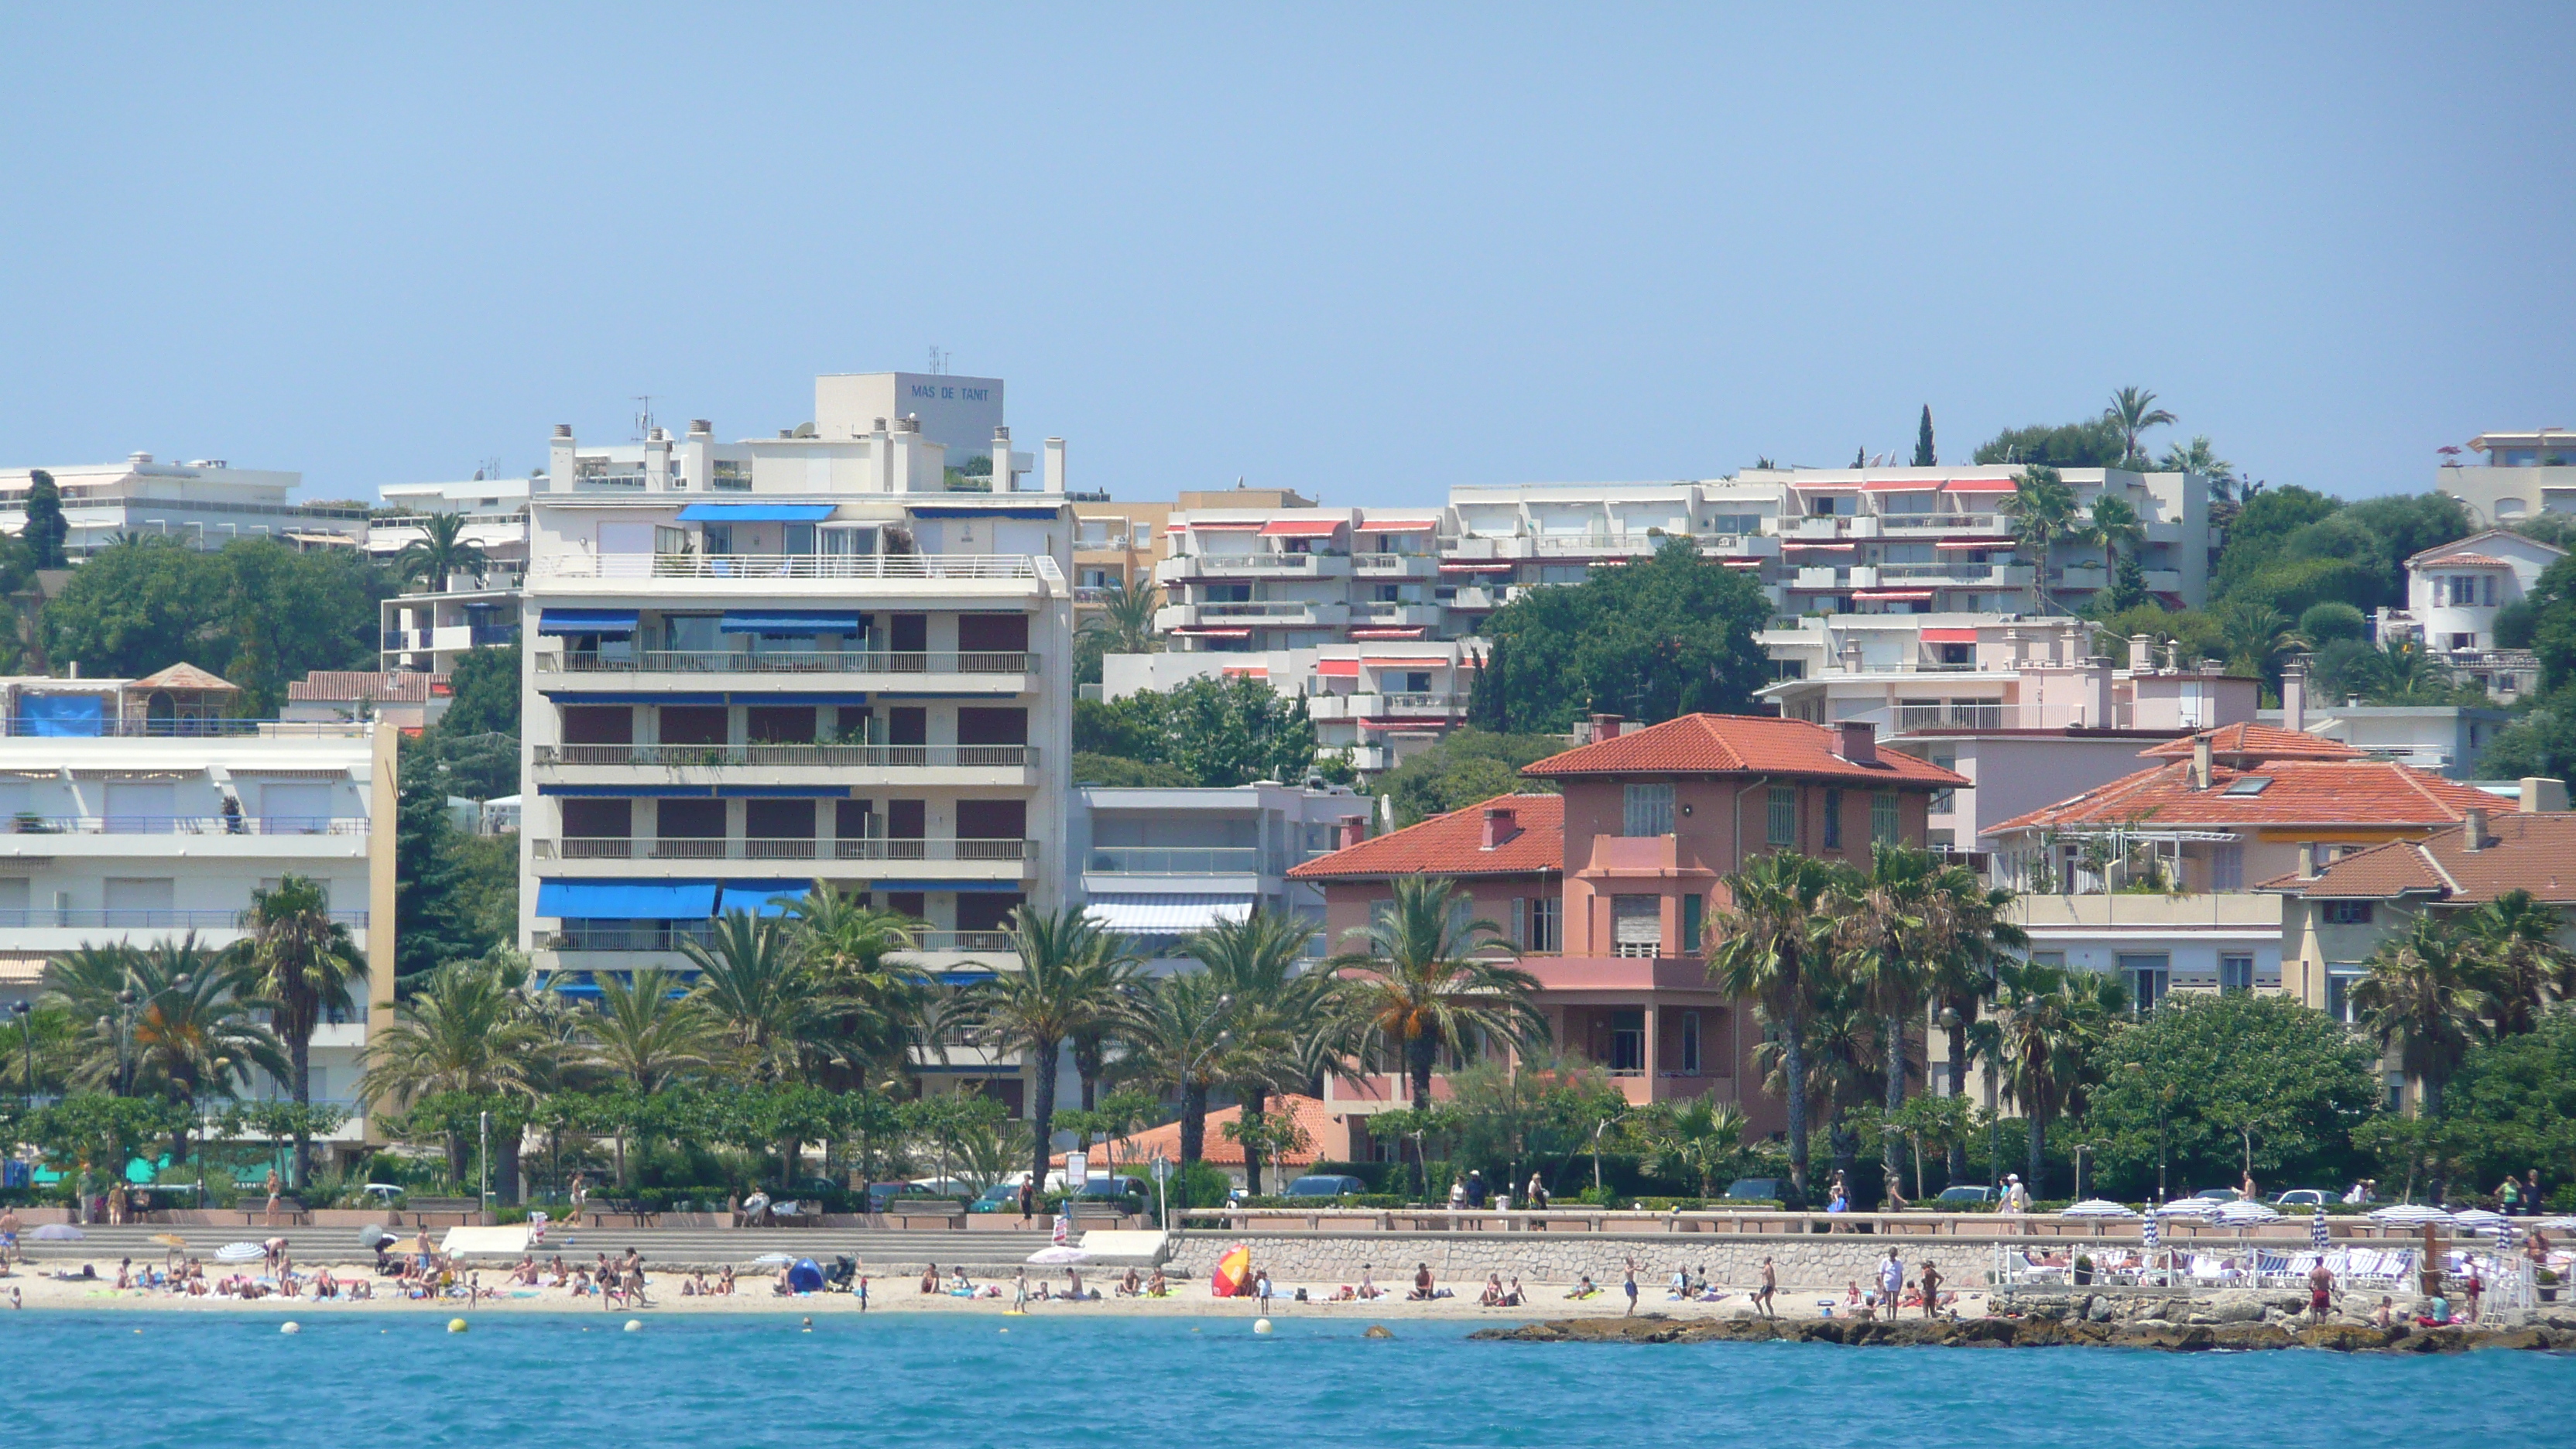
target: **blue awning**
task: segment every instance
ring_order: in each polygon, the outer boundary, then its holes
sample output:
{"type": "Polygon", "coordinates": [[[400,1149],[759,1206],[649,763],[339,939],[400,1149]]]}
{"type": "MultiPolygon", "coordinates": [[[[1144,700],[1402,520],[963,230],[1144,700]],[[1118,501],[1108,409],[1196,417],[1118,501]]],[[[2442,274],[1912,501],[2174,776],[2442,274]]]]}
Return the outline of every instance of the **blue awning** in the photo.
{"type": "Polygon", "coordinates": [[[711,881],[634,880],[540,880],[536,915],[560,918],[630,920],[703,920],[712,915],[718,884],[711,881]]]}
{"type": "Polygon", "coordinates": [[[711,787],[702,785],[572,785],[540,784],[540,795],[580,798],[708,798],[714,793],[711,787]]]}
{"type": "Polygon", "coordinates": [[[861,615],[854,611],[830,610],[728,610],[721,617],[719,628],[721,633],[791,636],[809,636],[826,634],[855,635],[862,631],[861,615]]]}
{"type": "Polygon", "coordinates": [[[780,916],[794,899],[802,899],[813,887],[811,879],[724,881],[717,904],[718,914],[741,909],[760,916],[780,916]]]}
{"type": "Polygon", "coordinates": [[[584,634],[631,635],[637,629],[640,611],[633,609],[547,607],[541,611],[539,633],[550,635],[584,634]]]}
{"type": "Polygon", "coordinates": [[[1013,881],[985,880],[879,880],[872,881],[871,890],[883,892],[932,892],[1021,894],[1027,889],[1024,883],[1013,881]]]}
{"type": "Polygon", "coordinates": [[[751,522],[818,522],[830,518],[837,505],[823,504],[765,504],[693,503],[683,508],[678,515],[679,521],[732,523],[751,522]]]}
{"type": "Polygon", "coordinates": [[[1055,520],[1061,516],[1057,508],[1017,507],[991,507],[915,506],[907,510],[916,518],[955,519],[998,518],[1020,520],[1055,520]]]}
{"type": "MultiPolygon", "coordinates": [[[[816,691],[810,692],[785,689],[777,691],[733,692],[731,703],[750,705],[818,706],[823,705],[865,705],[871,702],[872,695],[862,692],[836,691],[816,691]]],[[[955,698],[954,692],[949,694],[923,697],[955,698]]]]}
{"type": "Polygon", "coordinates": [[[764,798],[791,799],[849,799],[849,786],[754,785],[718,786],[715,792],[719,798],[759,799],[764,798]]]}

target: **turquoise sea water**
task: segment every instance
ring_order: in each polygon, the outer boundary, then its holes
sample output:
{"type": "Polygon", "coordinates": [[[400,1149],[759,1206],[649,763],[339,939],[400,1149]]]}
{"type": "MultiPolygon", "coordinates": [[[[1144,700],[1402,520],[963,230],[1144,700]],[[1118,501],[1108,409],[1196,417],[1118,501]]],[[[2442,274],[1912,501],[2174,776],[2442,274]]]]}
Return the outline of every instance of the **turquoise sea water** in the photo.
{"type": "Polygon", "coordinates": [[[319,1315],[285,1337],[277,1315],[0,1314],[0,1444],[142,1448],[305,1443],[349,1449],[573,1445],[652,1449],[855,1443],[1022,1446],[1240,1443],[1312,1449],[1437,1446],[1799,1445],[2233,1446],[2562,1443],[2576,1405],[2576,1359],[2497,1351],[2440,1360],[2279,1352],[2191,1356],[2088,1350],[1863,1350],[1791,1345],[1610,1346],[1466,1343],[1472,1325],[1395,1323],[1395,1342],[1363,1340],[1364,1320],[1279,1320],[1276,1334],[1257,1338],[1244,1318],[1093,1320],[1038,1315],[1010,1321],[841,1312],[819,1313],[813,1334],[776,1315],[648,1319],[644,1333],[618,1333],[613,1315],[483,1317],[463,1336],[443,1332],[444,1315],[319,1315]]]}

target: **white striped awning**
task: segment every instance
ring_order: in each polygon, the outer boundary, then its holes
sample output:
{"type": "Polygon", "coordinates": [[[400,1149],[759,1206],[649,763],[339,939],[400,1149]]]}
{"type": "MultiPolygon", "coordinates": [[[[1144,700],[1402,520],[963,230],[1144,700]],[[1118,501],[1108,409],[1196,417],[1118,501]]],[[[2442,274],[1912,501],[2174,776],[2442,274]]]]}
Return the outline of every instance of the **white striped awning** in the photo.
{"type": "Polygon", "coordinates": [[[1221,922],[1246,920],[1255,904],[1249,895],[1178,893],[1143,893],[1139,894],[1094,894],[1085,909],[1106,928],[1131,934],[1184,934],[1208,928],[1221,922]]]}

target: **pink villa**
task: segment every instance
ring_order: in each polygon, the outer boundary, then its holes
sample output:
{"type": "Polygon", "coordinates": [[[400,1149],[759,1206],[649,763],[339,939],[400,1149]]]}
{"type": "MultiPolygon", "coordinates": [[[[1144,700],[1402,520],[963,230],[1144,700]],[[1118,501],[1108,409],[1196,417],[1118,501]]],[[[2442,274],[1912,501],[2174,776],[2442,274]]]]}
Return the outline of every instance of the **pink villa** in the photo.
{"type": "MultiPolygon", "coordinates": [[[[1290,875],[1321,887],[1335,949],[1391,895],[1391,880],[1415,873],[1451,878],[1478,915],[1502,927],[1519,966],[1537,978],[1556,1054],[1600,1065],[1633,1103],[1713,1097],[1744,1109],[1760,1133],[1780,1129],[1781,1106],[1762,1094],[1750,1060],[1761,1031],[1749,1008],[1712,988],[1705,967],[1706,921],[1723,899],[1722,879],[1755,857],[1784,848],[1860,865],[1877,839],[1923,844],[1931,797],[1964,783],[1962,777],[1904,753],[1879,749],[1869,723],[1831,727],[1790,719],[1702,714],[1629,730],[1614,718],[1596,721],[1593,742],[1531,764],[1523,775],[1556,783],[1563,793],[1503,795],[1304,863],[1290,875]]],[[[1400,1072],[1327,1080],[1323,1101],[1356,1155],[1366,1155],[1366,1115],[1405,1103],[1400,1072]]]]}

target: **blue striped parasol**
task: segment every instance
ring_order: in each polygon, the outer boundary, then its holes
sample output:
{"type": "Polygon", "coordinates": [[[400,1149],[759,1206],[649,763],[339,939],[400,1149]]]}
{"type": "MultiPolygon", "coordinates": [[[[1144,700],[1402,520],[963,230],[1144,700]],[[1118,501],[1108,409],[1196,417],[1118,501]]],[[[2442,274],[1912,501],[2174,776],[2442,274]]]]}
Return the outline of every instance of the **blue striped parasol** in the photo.
{"type": "Polygon", "coordinates": [[[2144,1216],[2142,1223],[2142,1244],[2150,1253],[2159,1245],[2160,1231],[2157,1216],[2151,1212],[2144,1216]]]}
{"type": "Polygon", "coordinates": [[[2319,1204],[2313,1214],[2311,1226],[2311,1241],[2313,1246],[2321,1251],[2331,1247],[2331,1236],[2324,1207],[2319,1204]]]}

